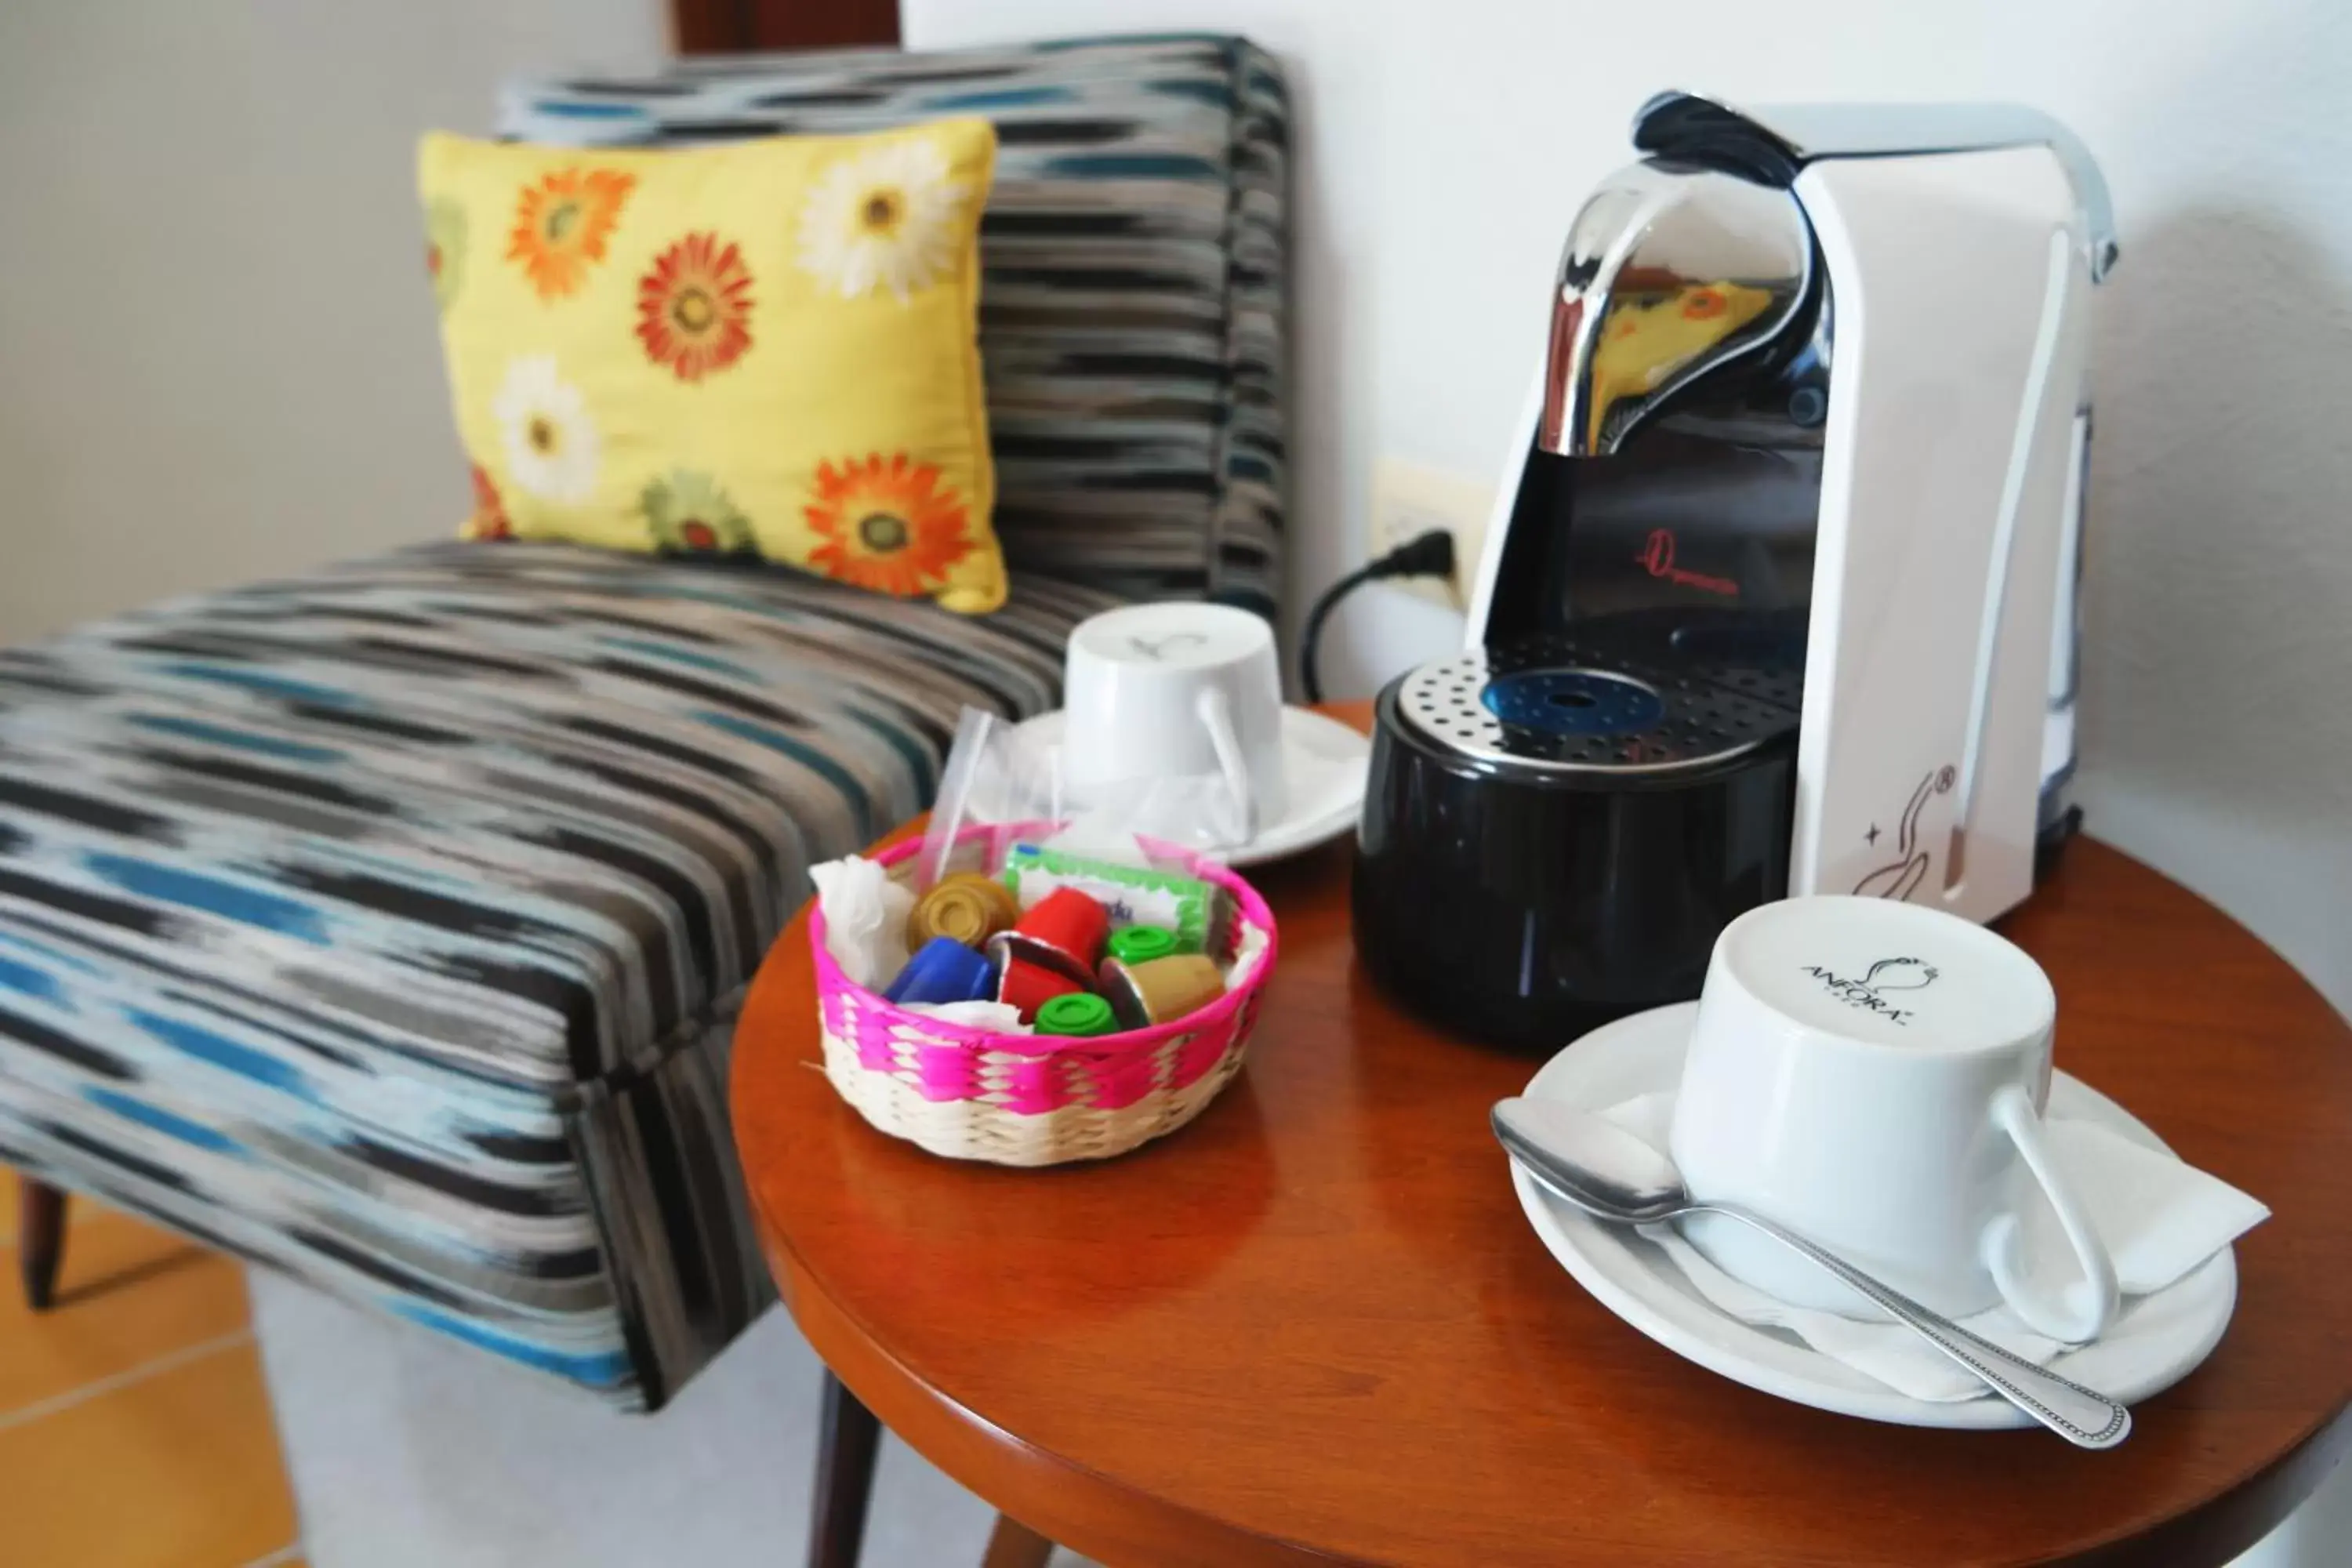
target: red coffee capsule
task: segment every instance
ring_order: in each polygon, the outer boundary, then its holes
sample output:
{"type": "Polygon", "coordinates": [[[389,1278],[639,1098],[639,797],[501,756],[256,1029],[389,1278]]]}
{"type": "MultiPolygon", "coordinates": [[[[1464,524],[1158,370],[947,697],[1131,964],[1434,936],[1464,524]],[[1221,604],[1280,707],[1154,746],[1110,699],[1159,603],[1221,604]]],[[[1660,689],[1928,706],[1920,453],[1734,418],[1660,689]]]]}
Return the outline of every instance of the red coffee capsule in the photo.
{"type": "Polygon", "coordinates": [[[1000,932],[990,940],[990,952],[1002,963],[1015,954],[1065,974],[1083,987],[1092,981],[1108,931],[1108,912],[1102,903],[1081,890],[1067,887],[1056,889],[1026,911],[1009,931],[1000,932]]]}
{"type": "Polygon", "coordinates": [[[1014,951],[1004,952],[997,989],[997,999],[1016,1007],[1023,1021],[1034,1023],[1038,1008],[1055,997],[1078,992],[1084,988],[1066,975],[1014,951]]]}

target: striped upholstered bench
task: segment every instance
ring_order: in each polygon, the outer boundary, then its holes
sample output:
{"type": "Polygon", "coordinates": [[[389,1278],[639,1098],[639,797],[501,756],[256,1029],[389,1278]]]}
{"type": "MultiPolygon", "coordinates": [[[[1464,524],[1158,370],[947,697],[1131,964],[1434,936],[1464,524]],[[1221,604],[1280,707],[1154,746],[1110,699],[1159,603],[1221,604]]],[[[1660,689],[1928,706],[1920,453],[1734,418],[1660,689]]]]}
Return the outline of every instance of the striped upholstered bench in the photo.
{"type": "Polygon", "coordinates": [[[646,81],[518,84],[502,110],[510,135],[656,140],[863,125],[979,110],[1001,118],[1005,156],[986,220],[982,336],[1014,588],[1007,609],[972,620],[774,568],[664,561],[554,545],[446,543],[150,609],[0,655],[0,1159],[28,1173],[27,1280],[45,1290],[47,1193],[80,1189],[345,1296],[641,1408],[660,1405],[766,1304],[769,1286],[746,1226],[723,1107],[731,1009],[766,945],[804,893],[809,863],[848,851],[924,805],[961,705],[1023,716],[1053,705],[1067,628],[1124,595],[1195,594],[1271,609],[1280,562],[1283,98],[1272,65],[1239,41],[1202,38],[931,56],[866,54],[698,66],[646,81]]]}

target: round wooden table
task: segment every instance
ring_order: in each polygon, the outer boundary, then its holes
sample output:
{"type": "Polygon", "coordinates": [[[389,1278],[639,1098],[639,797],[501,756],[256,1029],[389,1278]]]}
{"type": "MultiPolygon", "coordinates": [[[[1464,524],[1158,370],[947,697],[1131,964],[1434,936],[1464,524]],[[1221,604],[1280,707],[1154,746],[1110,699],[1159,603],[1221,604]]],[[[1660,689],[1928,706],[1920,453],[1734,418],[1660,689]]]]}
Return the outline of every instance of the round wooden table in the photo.
{"type": "MultiPolygon", "coordinates": [[[[799,1326],[835,1373],[891,1430],[1014,1521],[1110,1564],[1811,1564],[2222,1563],[2263,1536],[2317,1485],[2352,1436],[2352,1029],[2284,962],[2214,907],[2108,847],[2078,840],[2052,880],[2001,927],[2047,968],[2060,995],[2059,1063],[2132,1109],[2188,1159],[2267,1201],[2274,1216],[2239,1245],[2240,1300],[2229,1334],[2200,1371],[2137,1409],[2135,1435],[2114,1453],[2082,1453],[2037,1430],[1979,1435],[1873,1425],[1775,1400],[1693,1366],[1613,1318],[1562,1272],[1520,1215],[1486,1110],[1526,1082],[1538,1062],[1452,1039],[1394,1011],[1357,967],[1349,942],[1345,844],[1253,873],[1280,920],[1281,952],[1245,1070],[1193,1126],[1126,1158],[1031,1173],[950,1163],[875,1132],[821,1076],[804,913],[775,945],[742,1015],[732,1083],[735,1127],[769,1258],[799,1326]]],[[[857,1509],[872,1433],[851,1422],[822,1500],[857,1509]]],[[[838,1505],[818,1551],[845,1562],[838,1505]]]]}

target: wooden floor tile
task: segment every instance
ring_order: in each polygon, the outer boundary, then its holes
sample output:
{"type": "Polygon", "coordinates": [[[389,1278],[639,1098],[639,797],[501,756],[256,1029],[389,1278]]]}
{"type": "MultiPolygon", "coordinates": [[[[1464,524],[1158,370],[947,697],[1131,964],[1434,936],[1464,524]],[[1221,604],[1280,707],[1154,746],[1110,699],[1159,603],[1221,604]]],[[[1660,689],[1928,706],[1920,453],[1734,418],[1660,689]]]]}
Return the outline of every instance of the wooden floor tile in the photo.
{"type": "Polygon", "coordinates": [[[244,1327],[248,1312],[241,1268],[232,1261],[128,1215],[90,1206],[97,1212],[68,1233],[56,1304],[45,1314],[29,1311],[16,1285],[14,1250],[0,1251],[0,1421],[16,1410],[244,1327]]]}
{"type": "Polygon", "coordinates": [[[108,1568],[187,1568],[201,1564],[243,1565],[281,1549],[297,1536],[296,1511],[282,1469],[257,1351],[246,1342],[0,1430],[0,1472],[17,1504],[5,1510],[5,1560],[30,1564],[104,1564],[108,1568]]]}

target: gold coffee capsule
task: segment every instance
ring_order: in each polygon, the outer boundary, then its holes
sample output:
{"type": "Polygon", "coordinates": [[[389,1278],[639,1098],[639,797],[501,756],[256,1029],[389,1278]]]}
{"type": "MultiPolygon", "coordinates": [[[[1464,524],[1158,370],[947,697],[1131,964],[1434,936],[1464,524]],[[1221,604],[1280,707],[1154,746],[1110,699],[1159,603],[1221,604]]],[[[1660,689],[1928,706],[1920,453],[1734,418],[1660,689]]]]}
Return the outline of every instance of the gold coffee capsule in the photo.
{"type": "Polygon", "coordinates": [[[1021,913],[1013,891],[1003,884],[981,873],[966,872],[945,877],[919,899],[909,914],[906,935],[910,950],[918,950],[933,937],[945,936],[977,949],[996,932],[1012,927],[1021,913]]]}
{"type": "Polygon", "coordinates": [[[1223,977],[1213,961],[1200,953],[1174,955],[1132,963],[1115,958],[1105,961],[1098,973],[1100,992],[1110,1004],[1123,1028],[1131,1029],[1178,1019],[1211,1004],[1224,994],[1223,977]]]}

